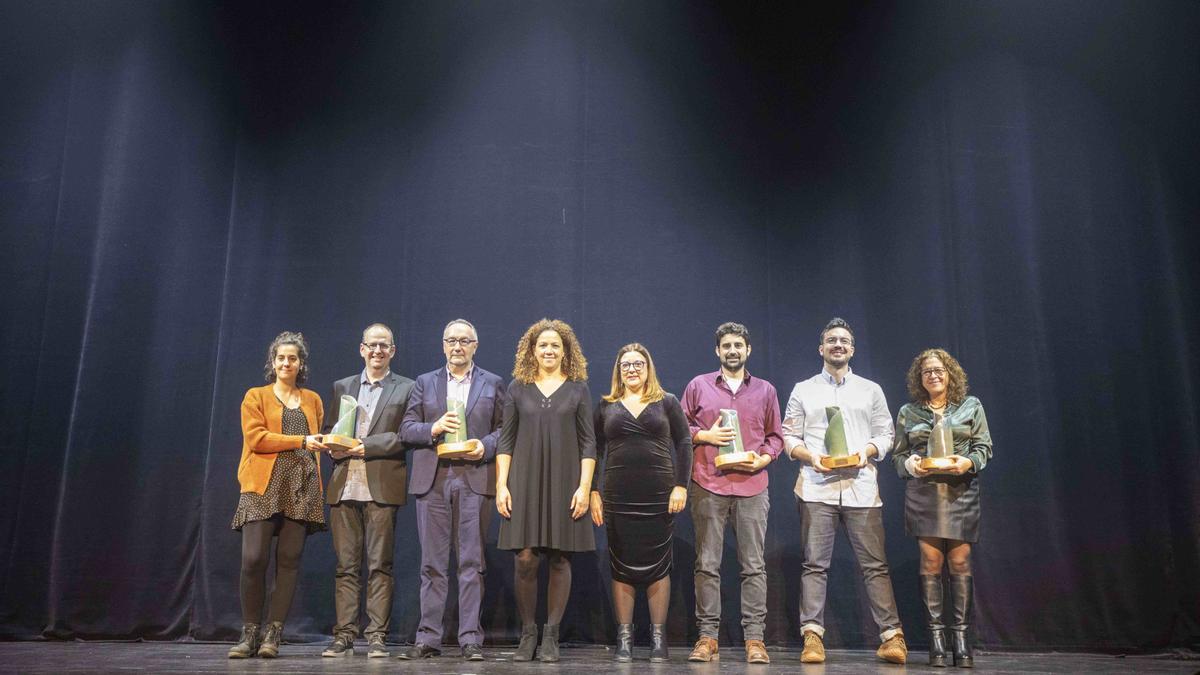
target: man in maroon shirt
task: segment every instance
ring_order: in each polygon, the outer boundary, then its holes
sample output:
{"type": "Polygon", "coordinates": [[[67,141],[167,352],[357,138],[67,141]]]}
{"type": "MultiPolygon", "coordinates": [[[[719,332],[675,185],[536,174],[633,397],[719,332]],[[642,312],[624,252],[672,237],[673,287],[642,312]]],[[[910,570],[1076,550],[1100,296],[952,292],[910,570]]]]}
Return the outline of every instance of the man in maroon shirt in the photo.
{"type": "Polygon", "coordinates": [[[763,551],[769,508],[767,467],[783,450],[779,402],[775,387],[764,379],[751,377],[744,366],[751,352],[749,331],[741,324],[728,322],[716,328],[716,353],[721,365],[720,370],[695,377],[683,391],[682,405],[690,426],[694,447],[693,474],[689,497],[695,533],[696,559],[694,575],[697,617],[700,635],[688,661],[708,662],[717,655],[721,607],[720,572],[726,523],[733,525],[741,568],[741,595],[742,622],[747,663],[770,663],[763,641],[765,624],[767,585],[763,551]],[[728,470],[717,470],[714,461],[720,446],[733,442],[735,430],[720,426],[720,409],[736,409],[745,449],[758,455],[751,465],[728,470]]]}

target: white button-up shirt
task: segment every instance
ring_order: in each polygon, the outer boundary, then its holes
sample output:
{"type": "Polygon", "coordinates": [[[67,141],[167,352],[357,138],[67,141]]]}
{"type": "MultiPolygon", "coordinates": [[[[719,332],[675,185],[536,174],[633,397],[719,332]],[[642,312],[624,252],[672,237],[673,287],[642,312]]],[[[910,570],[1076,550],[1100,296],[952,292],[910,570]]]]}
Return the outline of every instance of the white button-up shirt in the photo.
{"type": "MultiPolygon", "coordinates": [[[[868,444],[874,444],[878,451],[875,462],[882,460],[893,445],[894,430],[884,394],[876,383],[848,372],[840,383],[823,368],[820,373],[795,385],[788,400],[782,428],[786,447],[790,451],[802,442],[812,455],[825,455],[825,435],[828,425],[827,406],[838,406],[842,413],[848,446],[851,452],[864,453],[868,444]]],[[[878,490],[876,466],[870,462],[861,469],[842,469],[820,474],[807,462],[799,473],[794,490],[800,500],[852,507],[878,507],[882,505],[878,490]]]]}

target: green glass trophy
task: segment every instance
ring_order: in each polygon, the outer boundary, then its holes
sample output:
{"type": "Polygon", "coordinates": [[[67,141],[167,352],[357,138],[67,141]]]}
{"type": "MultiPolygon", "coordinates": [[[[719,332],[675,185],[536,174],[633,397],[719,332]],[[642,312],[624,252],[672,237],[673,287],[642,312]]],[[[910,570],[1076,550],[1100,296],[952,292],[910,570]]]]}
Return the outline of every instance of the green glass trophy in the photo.
{"type": "Polygon", "coordinates": [[[956,463],[953,451],[953,441],[950,428],[945,416],[934,413],[934,422],[927,445],[927,456],[921,459],[920,466],[924,470],[932,472],[945,472],[952,468],[956,463]]]}
{"type": "Polygon", "coordinates": [[[720,409],[720,427],[733,428],[735,436],[730,444],[718,447],[718,453],[714,461],[716,468],[723,470],[749,470],[753,465],[756,453],[745,450],[737,411],[733,409],[720,409]]]}
{"type": "Polygon", "coordinates": [[[479,441],[469,439],[466,421],[465,402],[457,398],[447,397],[447,411],[455,413],[459,422],[458,430],[453,432],[447,431],[443,436],[443,442],[437,446],[437,454],[439,458],[452,459],[459,458],[474,451],[479,441]]]}
{"type": "Polygon", "coordinates": [[[828,424],[824,440],[826,452],[826,456],[821,457],[820,462],[826,469],[836,469],[857,466],[859,459],[858,455],[850,453],[846,437],[845,424],[842,412],[838,406],[827,406],[826,411],[828,424]]]}
{"type": "Polygon", "coordinates": [[[337,422],[333,426],[330,433],[324,435],[322,440],[330,450],[346,451],[359,444],[355,437],[355,429],[358,406],[356,399],[348,395],[343,395],[339,402],[339,410],[337,422]]]}

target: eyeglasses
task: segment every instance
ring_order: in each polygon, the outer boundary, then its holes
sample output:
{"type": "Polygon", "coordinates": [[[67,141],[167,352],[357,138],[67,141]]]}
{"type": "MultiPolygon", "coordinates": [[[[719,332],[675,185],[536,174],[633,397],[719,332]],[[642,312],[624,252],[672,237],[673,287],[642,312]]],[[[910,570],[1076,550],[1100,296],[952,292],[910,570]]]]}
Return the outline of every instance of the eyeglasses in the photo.
{"type": "Polygon", "coordinates": [[[395,346],[388,343],[373,343],[369,344],[365,343],[360,344],[370,352],[380,351],[378,352],[388,352],[395,346]]]}
{"type": "Polygon", "coordinates": [[[825,338],[824,343],[830,345],[842,344],[848,346],[853,344],[853,338],[845,337],[830,336],[830,337],[825,338]]]}
{"type": "Polygon", "coordinates": [[[631,362],[621,362],[619,367],[622,372],[633,370],[634,371],[642,371],[646,365],[646,361],[635,361],[631,362]]]}
{"type": "Polygon", "coordinates": [[[940,378],[944,377],[948,371],[944,368],[930,368],[921,370],[921,375],[924,379],[935,375],[940,378]]]}
{"type": "Polygon", "coordinates": [[[450,347],[459,346],[466,348],[478,341],[470,338],[444,338],[443,340],[444,344],[450,347]]]}

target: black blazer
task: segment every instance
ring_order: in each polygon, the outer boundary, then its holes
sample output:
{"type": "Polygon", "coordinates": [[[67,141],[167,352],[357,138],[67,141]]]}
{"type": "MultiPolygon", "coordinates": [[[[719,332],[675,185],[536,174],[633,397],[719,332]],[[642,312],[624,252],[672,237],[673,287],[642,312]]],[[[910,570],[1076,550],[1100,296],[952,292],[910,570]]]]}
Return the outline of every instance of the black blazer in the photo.
{"type": "MultiPolygon", "coordinates": [[[[414,382],[410,379],[390,372],[383,382],[383,389],[367,436],[361,440],[364,446],[366,475],[372,498],[377,503],[403,506],[406,502],[407,467],[405,460],[405,447],[399,435],[400,426],[414,382]]],[[[323,432],[328,433],[336,422],[341,396],[348,395],[358,397],[362,377],[361,373],[336,381],[333,388],[333,395],[328,404],[323,432]]],[[[333,472],[326,493],[326,502],[331,505],[338,503],[345,485],[349,457],[335,462],[333,472]]]]}

